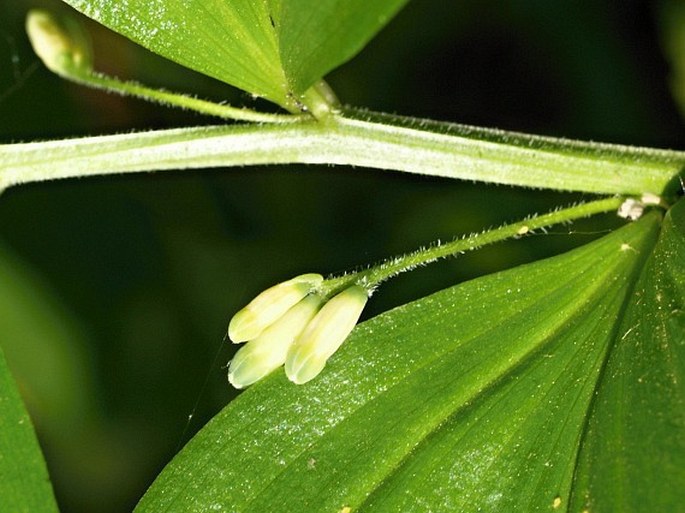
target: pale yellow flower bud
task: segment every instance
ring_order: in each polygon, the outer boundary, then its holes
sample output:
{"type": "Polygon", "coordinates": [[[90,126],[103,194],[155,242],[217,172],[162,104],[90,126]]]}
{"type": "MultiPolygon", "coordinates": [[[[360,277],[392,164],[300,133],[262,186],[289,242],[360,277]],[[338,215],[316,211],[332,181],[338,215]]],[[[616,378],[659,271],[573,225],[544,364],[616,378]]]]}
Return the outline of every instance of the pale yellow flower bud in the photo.
{"type": "Polygon", "coordinates": [[[79,25],[72,19],[58,20],[47,11],[39,10],[32,10],[27,14],[26,25],[26,30],[33,48],[35,52],[48,69],[58,74],[71,75],[74,69],[90,70],[92,63],[91,52],[87,37],[79,25]]]}
{"type": "Polygon", "coordinates": [[[287,353],[294,340],[303,330],[315,315],[321,306],[322,300],[319,296],[311,295],[302,300],[285,313],[281,318],[264,330],[260,336],[244,345],[235,355],[230,363],[228,375],[229,382],[237,388],[244,388],[256,382],[284,364],[287,353]]]}
{"type": "Polygon", "coordinates": [[[256,338],[268,327],[322,283],[323,277],[318,274],[305,274],[274,286],[261,293],[245,307],[234,315],[229,324],[228,331],[229,338],[236,344],[256,338]]]}
{"type": "Polygon", "coordinates": [[[287,377],[296,384],[306,383],[318,375],[323,369],[327,361],[343,343],[355,326],[368,299],[368,293],[362,286],[353,285],[332,298],[317,314],[291,346],[285,361],[285,369],[287,377]]]}

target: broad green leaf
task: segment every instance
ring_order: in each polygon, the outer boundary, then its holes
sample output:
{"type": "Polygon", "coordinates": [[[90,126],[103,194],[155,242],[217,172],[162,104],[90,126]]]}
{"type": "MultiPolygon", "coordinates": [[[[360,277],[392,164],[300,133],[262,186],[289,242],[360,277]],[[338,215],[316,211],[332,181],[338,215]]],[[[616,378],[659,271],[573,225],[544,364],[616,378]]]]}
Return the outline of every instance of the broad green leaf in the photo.
{"type": "Polygon", "coordinates": [[[408,0],[292,0],[269,0],[278,35],[280,54],[284,70],[294,92],[301,94],[330,71],[357,54],[378,31],[406,4],[408,0]]]}
{"type": "MultiPolygon", "coordinates": [[[[465,283],[388,312],[360,325],[318,379],[303,387],[289,384],[280,371],[248,390],[216,416],[165,469],[141,501],[136,511],[337,512],[567,511],[571,495],[579,447],[607,359],[616,338],[624,334],[617,328],[627,302],[637,301],[631,290],[655,243],[660,228],[660,215],[653,213],[581,249],[550,259],[465,283]]],[[[685,501],[680,487],[671,492],[685,501]]],[[[676,422],[670,429],[683,431],[676,422]]]]}
{"type": "Polygon", "coordinates": [[[276,35],[270,23],[267,1],[261,0],[63,0],[68,4],[88,16],[150,50],[187,67],[283,105],[286,101],[287,86],[280,62],[276,35]]]}
{"type": "Polygon", "coordinates": [[[4,356],[0,347],[0,511],[16,513],[49,513],[58,511],[48,476],[47,469],[28,414],[23,404],[13,379],[6,364],[4,356]]]}
{"type": "Polygon", "coordinates": [[[605,369],[583,445],[577,477],[578,484],[574,494],[574,510],[595,512],[612,511],[631,512],[660,511],[682,511],[685,507],[685,201],[681,201],[667,213],[658,243],[642,274],[617,334],[611,356],[605,369]]]}
{"type": "Polygon", "coordinates": [[[408,0],[384,0],[369,2],[357,0],[62,0],[79,11],[150,50],[185,66],[272,101],[294,111],[305,92],[325,74],[356,54],[408,0]]]}

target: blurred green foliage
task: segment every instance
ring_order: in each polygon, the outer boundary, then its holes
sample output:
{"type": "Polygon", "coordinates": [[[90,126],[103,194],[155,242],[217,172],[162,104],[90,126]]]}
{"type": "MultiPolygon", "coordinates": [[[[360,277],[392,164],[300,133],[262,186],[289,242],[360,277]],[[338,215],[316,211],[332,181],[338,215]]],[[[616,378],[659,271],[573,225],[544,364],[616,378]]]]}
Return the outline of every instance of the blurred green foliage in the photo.
{"type": "Polygon", "coordinates": [[[664,49],[671,66],[670,83],[672,93],[679,105],[681,113],[685,114],[685,3],[681,0],[664,0],[661,7],[659,21],[661,26],[662,38],[664,49]]]}
{"type": "MultiPolygon", "coordinates": [[[[50,182],[10,189],[0,199],[0,266],[29,276],[21,303],[7,283],[0,283],[0,341],[33,413],[63,513],[128,511],[181,444],[235,394],[226,381],[224,365],[235,348],[220,345],[229,316],[257,293],[272,284],[302,272],[338,273],[439,239],[446,239],[575,201],[582,196],[478,185],[365,170],[326,167],[276,166],[50,182]],[[36,372],[42,360],[60,358],[54,365],[78,373],[89,390],[81,396],[63,399],[58,412],[40,394],[57,392],[65,378],[63,372],[36,372]],[[11,317],[35,316],[35,329],[23,333],[6,329],[11,317]],[[53,311],[38,316],[30,298],[49,296],[53,311]]],[[[328,81],[344,102],[381,111],[560,136],[682,149],[684,129],[669,91],[669,68],[659,43],[660,3],[647,1],[415,0],[356,59],[331,75],[328,81]]],[[[89,90],[62,81],[43,68],[31,52],[23,31],[23,17],[30,7],[66,9],[61,2],[17,0],[0,4],[0,143],[211,123],[212,119],[89,90]]],[[[588,241],[618,223],[609,216],[480,251],[417,271],[384,285],[368,306],[366,317],[466,279],[557,253],[588,241]]],[[[92,33],[98,69],[126,78],[219,100],[254,105],[253,98],[155,56],[86,20],[92,33]]]]}

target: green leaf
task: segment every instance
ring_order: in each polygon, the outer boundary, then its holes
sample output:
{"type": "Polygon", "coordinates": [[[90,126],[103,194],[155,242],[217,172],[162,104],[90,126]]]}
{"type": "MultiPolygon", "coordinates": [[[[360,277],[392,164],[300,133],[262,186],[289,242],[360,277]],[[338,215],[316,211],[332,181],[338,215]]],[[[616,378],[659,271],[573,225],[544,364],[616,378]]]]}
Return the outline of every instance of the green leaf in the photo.
{"type": "MultiPolygon", "coordinates": [[[[141,501],[136,511],[234,511],[243,513],[281,510],[304,512],[338,511],[390,512],[461,511],[566,511],[572,492],[579,447],[611,347],[624,333],[618,327],[626,304],[641,300],[630,294],[644,262],[653,249],[659,230],[660,216],[654,213],[603,238],[564,255],[465,283],[388,312],[360,325],[319,378],[304,386],[291,385],[279,371],[241,395],[210,422],[165,469],[141,501]]],[[[663,428],[681,441],[683,424],[669,424],[659,399],[653,406],[663,417],[663,428]]],[[[685,498],[673,475],[660,475],[671,498],[685,498]]],[[[673,462],[684,466],[683,445],[671,444],[673,462]]],[[[682,340],[682,324],[672,324],[677,336],[682,340]]]]}
{"type": "Polygon", "coordinates": [[[635,299],[629,303],[599,389],[582,449],[573,504],[577,510],[634,512],[655,511],[683,511],[685,502],[685,201],[680,201],[667,213],[658,243],[641,276],[634,294],[635,299]]]}
{"type": "Polygon", "coordinates": [[[307,90],[325,74],[356,54],[408,0],[385,0],[372,2],[331,0],[129,0],[125,2],[105,0],[63,0],[72,7],[150,50],[185,66],[272,101],[294,111],[307,90]]]}
{"type": "Polygon", "coordinates": [[[88,16],[150,50],[185,66],[281,104],[286,104],[285,77],[280,65],[276,36],[269,21],[267,2],[248,0],[227,1],[223,0],[131,0],[126,2],[106,0],[63,0],[68,4],[88,16]]]}
{"type": "Polygon", "coordinates": [[[0,348],[0,511],[16,513],[45,513],[58,511],[48,476],[47,470],[29,417],[5,361],[4,356],[0,348]]]}
{"type": "Polygon", "coordinates": [[[85,349],[85,340],[75,321],[51,292],[47,285],[5,247],[0,243],[0,325],[2,329],[1,345],[7,360],[21,389],[36,424],[43,429],[43,435],[52,436],[60,433],[73,433],[74,426],[82,422],[85,416],[90,413],[95,404],[93,379],[88,372],[88,355],[85,349]]]}
{"type": "Polygon", "coordinates": [[[371,2],[367,0],[269,0],[278,34],[280,53],[283,68],[294,92],[300,94],[333,69],[347,61],[359,52],[390,19],[406,4],[408,0],[375,0],[371,2]]]}
{"type": "Polygon", "coordinates": [[[0,317],[2,361],[0,367],[0,512],[38,512],[57,511],[46,469],[27,414],[17,392],[18,388],[34,423],[40,432],[43,446],[63,455],[60,462],[61,471],[75,467],[75,460],[83,468],[82,450],[85,442],[83,425],[92,421],[97,410],[94,394],[95,386],[88,370],[89,362],[84,336],[77,323],[42,279],[0,242],[0,317]],[[11,376],[6,366],[11,367],[11,376]]]}

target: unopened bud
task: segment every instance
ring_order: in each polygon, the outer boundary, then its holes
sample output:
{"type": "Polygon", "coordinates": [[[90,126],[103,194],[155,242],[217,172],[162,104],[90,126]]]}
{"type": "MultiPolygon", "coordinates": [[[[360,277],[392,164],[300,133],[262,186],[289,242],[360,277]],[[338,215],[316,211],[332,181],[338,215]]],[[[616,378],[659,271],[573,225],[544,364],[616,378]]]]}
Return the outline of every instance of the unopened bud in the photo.
{"type": "Polygon", "coordinates": [[[71,19],[59,20],[47,11],[41,10],[32,10],[27,14],[26,25],[26,30],[32,46],[35,52],[49,70],[61,75],[65,74],[70,75],[74,69],[85,69],[90,70],[92,65],[91,53],[87,37],[78,23],[71,19]]]}
{"type": "Polygon", "coordinates": [[[368,299],[367,291],[361,286],[353,285],[332,298],[317,314],[291,346],[285,361],[285,368],[286,374],[290,380],[297,384],[306,383],[318,375],[323,369],[327,361],[343,343],[355,326],[368,299]]]}
{"type": "Polygon", "coordinates": [[[305,274],[281,283],[270,288],[261,293],[245,307],[234,315],[229,324],[228,331],[229,338],[236,344],[256,338],[268,327],[322,283],[323,277],[318,274],[305,274]]]}
{"type": "Polygon", "coordinates": [[[284,364],[289,349],[293,342],[315,315],[319,309],[322,301],[320,297],[315,295],[310,295],[291,308],[280,319],[264,330],[260,336],[250,341],[237,351],[229,366],[228,379],[235,388],[244,388],[256,382],[284,364]]]}

